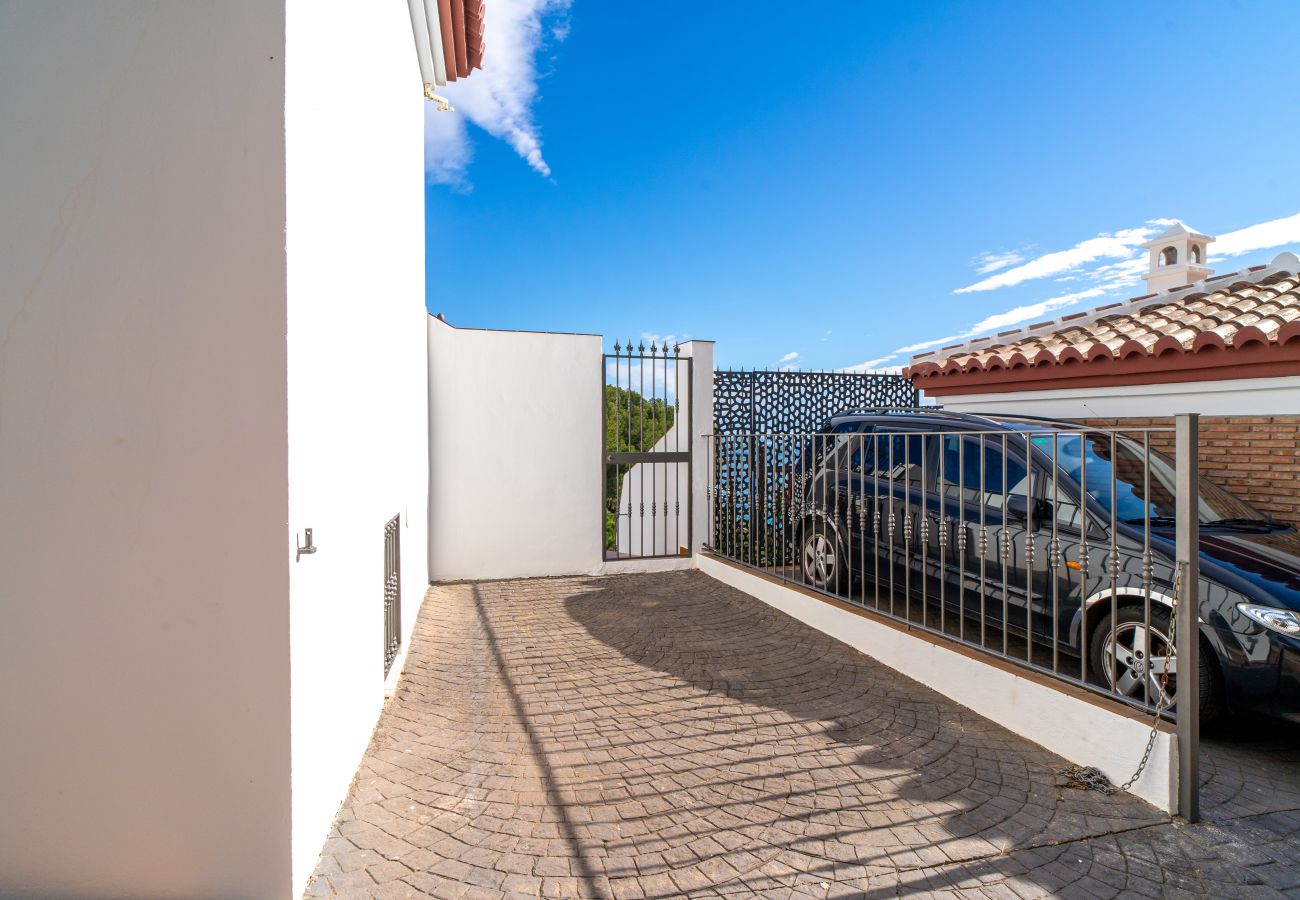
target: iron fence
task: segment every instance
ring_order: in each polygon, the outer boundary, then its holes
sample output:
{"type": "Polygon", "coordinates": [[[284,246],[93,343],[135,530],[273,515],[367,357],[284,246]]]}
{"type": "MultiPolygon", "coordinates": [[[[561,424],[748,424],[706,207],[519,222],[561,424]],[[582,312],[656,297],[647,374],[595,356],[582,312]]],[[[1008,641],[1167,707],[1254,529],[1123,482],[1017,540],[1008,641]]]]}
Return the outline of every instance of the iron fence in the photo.
{"type": "Polygon", "coordinates": [[[388,676],[401,644],[400,522],[400,514],[387,521],[384,530],[384,578],[383,597],[384,619],[384,675],[388,676]]]}
{"type": "Polygon", "coordinates": [[[891,424],[886,416],[867,417],[837,433],[745,432],[713,435],[709,440],[709,550],[715,554],[923,630],[1169,719],[1178,695],[1195,697],[1196,678],[1178,680],[1174,615],[1183,583],[1198,585],[1188,609],[1195,611],[1207,586],[1200,583],[1186,534],[1195,532],[1195,491],[1195,440],[1180,440],[1180,460],[1172,461],[1152,449],[1152,436],[1174,428],[1080,429],[1049,425],[1003,429],[979,418],[945,414],[946,425],[925,429],[891,424]]]}

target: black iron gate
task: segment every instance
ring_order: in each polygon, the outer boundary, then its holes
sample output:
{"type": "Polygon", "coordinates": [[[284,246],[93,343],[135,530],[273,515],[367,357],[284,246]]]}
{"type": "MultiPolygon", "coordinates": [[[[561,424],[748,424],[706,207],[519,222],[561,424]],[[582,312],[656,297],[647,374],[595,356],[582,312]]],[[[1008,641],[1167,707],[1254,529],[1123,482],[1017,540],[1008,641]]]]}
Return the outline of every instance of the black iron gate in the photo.
{"type": "Polygon", "coordinates": [[[385,678],[389,673],[401,644],[401,595],[400,572],[400,513],[386,523],[384,530],[384,670],[385,678]]]}
{"type": "Polygon", "coordinates": [[[692,538],[691,358],[680,353],[680,345],[651,341],[650,346],[614,343],[614,352],[602,355],[602,549],[605,560],[689,556],[692,538]]]}

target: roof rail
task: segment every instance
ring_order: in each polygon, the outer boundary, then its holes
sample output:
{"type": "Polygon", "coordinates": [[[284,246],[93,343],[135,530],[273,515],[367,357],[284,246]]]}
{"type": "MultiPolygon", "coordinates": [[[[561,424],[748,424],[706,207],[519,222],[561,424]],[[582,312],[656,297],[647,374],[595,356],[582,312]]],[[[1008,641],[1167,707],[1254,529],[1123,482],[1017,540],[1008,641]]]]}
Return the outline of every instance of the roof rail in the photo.
{"type": "Polygon", "coordinates": [[[846,410],[836,413],[833,417],[848,415],[873,414],[880,414],[896,412],[905,412],[910,413],[936,411],[942,411],[943,407],[939,405],[931,405],[925,406],[915,405],[913,406],[889,406],[867,407],[856,409],[846,410]]]}

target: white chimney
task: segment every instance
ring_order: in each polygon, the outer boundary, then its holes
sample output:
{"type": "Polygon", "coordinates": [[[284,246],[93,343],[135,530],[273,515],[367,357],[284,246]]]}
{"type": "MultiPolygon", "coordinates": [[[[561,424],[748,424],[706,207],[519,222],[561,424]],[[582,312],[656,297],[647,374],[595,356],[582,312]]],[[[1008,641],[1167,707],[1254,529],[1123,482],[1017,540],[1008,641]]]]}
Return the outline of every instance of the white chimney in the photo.
{"type": "Polygon", "coordinates": [[[1143,276],[1150,293],[1191,285],[1212,275],[1213,270],[1204,265],[1208,246],[1216,238],[1189,230],[1181,223],[1176,223],[1164,232],[1142,246],[1149,250],[1149,272],[1143,276]]]}

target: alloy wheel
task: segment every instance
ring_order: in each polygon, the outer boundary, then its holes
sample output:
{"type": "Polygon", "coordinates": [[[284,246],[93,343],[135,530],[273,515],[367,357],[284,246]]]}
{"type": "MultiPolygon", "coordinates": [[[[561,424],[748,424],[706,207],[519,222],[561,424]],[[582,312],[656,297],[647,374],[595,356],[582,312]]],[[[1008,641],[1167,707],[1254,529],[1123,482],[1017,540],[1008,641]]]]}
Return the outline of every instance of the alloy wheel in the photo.
{"type": "Polygon", "coordinates": [[[830,539],[824,533],[812,533],[804,542],[802,557],[803,571],[807,580],[818,586],[830,586],[836,574],[836,550],[830,539]]]}
{"type": "Polygon", "coordinates": [[[1124,695],[1137,699],[1145,699],[1154,704],[1161,703],[1167,708],[1172,708],[1176,699],[1177,659],[1169,655],[1169,637],[1153,623],[1149,630],[1143,622],[1119,622],[1108,635],[1103,648],[1106,677],[1113,688],[1124,695]]]}

